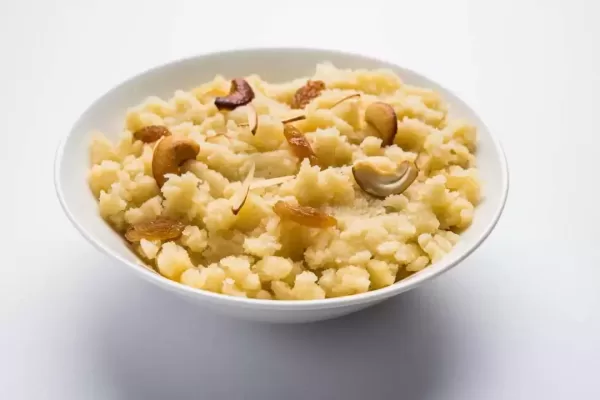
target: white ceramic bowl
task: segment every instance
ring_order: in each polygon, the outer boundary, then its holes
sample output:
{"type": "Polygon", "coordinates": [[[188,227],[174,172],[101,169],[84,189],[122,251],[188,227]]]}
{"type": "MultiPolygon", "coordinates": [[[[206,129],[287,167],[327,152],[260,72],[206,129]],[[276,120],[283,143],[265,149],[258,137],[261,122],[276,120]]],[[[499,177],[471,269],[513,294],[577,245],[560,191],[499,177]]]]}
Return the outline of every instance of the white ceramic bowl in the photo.
{"type": "Polygon", "coordinates": [[[255,320],[275,322],[303,322],[330,319],[363,309],[413,288],[443,273],[462,261],[486,239],[495,226],[502,212],[508,192],[508,172],[505,157],[499,143],[473,110],[450,91],[417,73],[387,62],[359,55],[326,50],[287,48],[238,50],[202,55],[166,64],[142,73],[111,89],[92,104],[82,115],[58,148],[55,165],[55,183],[58,196],[66,215],[83,236],[98,249],[121,263],[124,268],[181,297],[188,299],[198,305],[230,315],[255,320]],[[435,89],[449,102],[452,115],[464,117],[476,124],[479,136],[478,161],[483,185],[483,201],[476,209],[473,225],[462,234],[460,242],[443,259],[402,281],[380,290],[342,298],[306,301],[273,301],[237,298],[194,289],[166,279],[142,266],[135,255],[126,246],[123,241],[99,216],[97,203],[88,187],[86,176],[89,166],[90,131],[96,129],[117,135],[122,127],[126,108],[141,102],[146,96],[155,95],[168,98],[177,89],[187,90],[213,78],[218,73],[230,78],[256,73],[268,81],[283,81],[312,74],[316,63],[330,61],[340,68],[391,68],[407,83],[435,89]]]}

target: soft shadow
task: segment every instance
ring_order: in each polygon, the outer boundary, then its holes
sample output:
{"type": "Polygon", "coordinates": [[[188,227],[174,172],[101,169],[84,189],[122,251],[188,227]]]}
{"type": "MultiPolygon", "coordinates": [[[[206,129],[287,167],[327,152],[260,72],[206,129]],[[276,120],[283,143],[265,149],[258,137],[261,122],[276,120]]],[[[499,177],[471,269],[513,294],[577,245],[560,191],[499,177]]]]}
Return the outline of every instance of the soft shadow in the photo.
{"type": "Polygon", "coordinates": [[[453,321],[438,305],[440,301],[451,303],[453,295],[438,284],[414,290],[373,308],[337,320],[303,325],[276,325],[238,321],[203,310],[130,274],[122,272],[108,302],[98,308],[93,340],[97,345],[90,355],[103,381],[112,384],[118,400],[187,399],[360,399],[401,398],[419,400],[434,398],[450,379],[452,370],[460,366],[461,361],[452,350],[458,339],[453,321]]]}

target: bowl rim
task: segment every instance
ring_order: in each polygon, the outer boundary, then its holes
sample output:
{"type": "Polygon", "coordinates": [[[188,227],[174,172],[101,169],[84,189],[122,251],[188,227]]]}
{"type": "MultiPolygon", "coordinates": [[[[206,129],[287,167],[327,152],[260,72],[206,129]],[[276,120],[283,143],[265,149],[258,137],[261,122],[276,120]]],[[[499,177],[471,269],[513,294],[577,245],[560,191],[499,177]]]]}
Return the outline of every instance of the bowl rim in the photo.
{"type": "Polygon", "coordinates": [[[365,303],[371,301],[382,300],[412,289],[448,271],[466,259],[487,239],[496,226],[505,208],[509,190],[509,170],[506,156],[501,143],[481,118],[479,113],[469,104],[450,89],[425,75],[381,57],[353,52],[317,47],[289,46],[291,47],[248,47],[205,52],[179,58],[158,64],[128,77],[106,90],[84,109],[72,125],[68,133],[61,138],[56,149],[54,163],[54,186],[60,205],[70,222],[88,242],[101,252],[139,272],[146,279],[163,288],[216,303],[226,303],[247,308],[303,310],[321,308],[335,308],[357,303],[365,303]],[[443,267],[427,274],[416,274],[405,281],[400,281],[386,287],[362,293],[340,297],[311,300],[267,300],[232,296],[191,287],[169,279],[153,271],[144,265],[127,260],[97,241],[94,237],[74,216],[70,210],[64,195],[60,171],[66,144],[73,135],[74,129],[86,115],[91,110],[104,98],[112,92],[140,77],[177,64],[198,61],[210,56],[244,53],[256,53],[299,52],[318,52],[341,56],[359,58],[380,64],[394,66],[431,82],[454,97],[466,107],[472,111],[487,132],[499,156],[498,160],[502,177],[500,185],[501,189],[500,202],[482,233],[454,260],[443,267]]]}

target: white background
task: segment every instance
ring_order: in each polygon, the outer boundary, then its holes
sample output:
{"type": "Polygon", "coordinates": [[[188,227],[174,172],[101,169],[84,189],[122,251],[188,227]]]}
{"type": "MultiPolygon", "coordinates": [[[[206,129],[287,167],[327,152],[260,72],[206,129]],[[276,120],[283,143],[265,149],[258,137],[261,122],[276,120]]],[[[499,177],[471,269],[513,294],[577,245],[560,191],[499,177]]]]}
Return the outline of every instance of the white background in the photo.
{"type": "Polygon", "coordinates": [[[381,399],[385,398],[461,400],[532,399],[600,399],[600,256],[598,243],[600,166],[600,4],[596,0],[386,1],[339,2],[321,1],[152,1],[0,0],[0,159],[1,245],[3,257],[0,279],[0,398],[9,400],[32,399],[381,399]],[[276,326],[242,322],[210,314],[145,283],[96,251],[77,234],[62,213],[53,191],[52,164],[56,145],[80,113],[103,91],[144,69],[177,58],[220,49],[272,45],[313,45],[376,55],[421,72],[446,85],[474,106],[505,146],[511,172],[511,191],[504,216],[487,242],[463,264],[433,282],[365,312],[331,322],[296,326],[276,326]]]}

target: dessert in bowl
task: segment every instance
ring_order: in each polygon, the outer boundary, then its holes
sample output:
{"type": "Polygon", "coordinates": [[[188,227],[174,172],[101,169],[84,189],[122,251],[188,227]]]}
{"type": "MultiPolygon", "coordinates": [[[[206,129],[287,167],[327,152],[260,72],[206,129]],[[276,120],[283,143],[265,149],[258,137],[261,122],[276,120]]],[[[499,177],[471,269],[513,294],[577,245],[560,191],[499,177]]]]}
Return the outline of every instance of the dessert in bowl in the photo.
{"type": "Polygon", "coordinates": [[[138,75],[105,94],[84,113],[58,151],[56,175],[59,197],[70,219],[90,241],[154,282],[205,305],[245,317],[275,321],[315,320],[346,314],[402,292],[458,263],[479,245],[493,229],[501,213],[508,189],[507,167],[500,146],[473,111],[449,91],[414,72],[368,57],[323,50],[295,49],[253,49],[210,54],[171,63],[138,75]]]}

